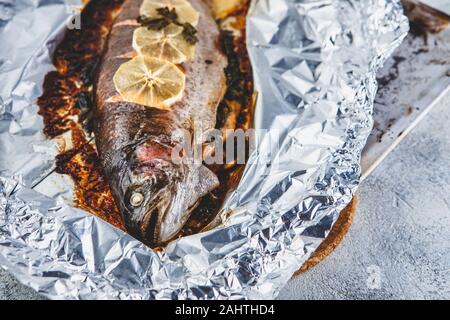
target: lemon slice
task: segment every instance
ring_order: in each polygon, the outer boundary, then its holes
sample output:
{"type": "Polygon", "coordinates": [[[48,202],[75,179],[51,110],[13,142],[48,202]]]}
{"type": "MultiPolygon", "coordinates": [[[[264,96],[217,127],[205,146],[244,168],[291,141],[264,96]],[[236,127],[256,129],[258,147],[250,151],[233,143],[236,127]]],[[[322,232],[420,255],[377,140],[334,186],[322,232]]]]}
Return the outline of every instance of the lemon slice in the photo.
{"type": "Polygon", "coordinates": [[[221,19],[225,18],[231,13],[236,10],[243,4],[243,0],[206,0],[207,4],[209,5],[213,12],[216,19],[221,19]]]}
{"type": "Polygon", "coordinates": [[[150,30],[144,27],[140,27],[134,31],[133,40],[133,47],[139,55],[147,55],[161,59],[166,60],[175,64],[180,64],[186,61],[193,59],[195,55],[195,46],[188,43],[184,38],[182,34],[183,32],[183,28],[172,24],[161,30],[150,30]]]}
{"type": "Polygon", "coordinates": [[[184,91],[186,79],[184,73],[173,63],[155,58],[146,56],[138,56],[121,65],[114,76],[113,79],[116,89],[124,101],[151,107],[160,108],[166,107],[180,100],[184,91]]]}
{"type": "Polygon", "coordinates": [[[198,23],[199,19],[199,14],[192,6],[188,1],[184,0],[144,0],[140,8],[140,14],[152,18],[158,17],[157,9],[168,7],[170,10],[175,9],[178,15],[178,19],[180,23],[189,23],[195,27],[198,23]]]}

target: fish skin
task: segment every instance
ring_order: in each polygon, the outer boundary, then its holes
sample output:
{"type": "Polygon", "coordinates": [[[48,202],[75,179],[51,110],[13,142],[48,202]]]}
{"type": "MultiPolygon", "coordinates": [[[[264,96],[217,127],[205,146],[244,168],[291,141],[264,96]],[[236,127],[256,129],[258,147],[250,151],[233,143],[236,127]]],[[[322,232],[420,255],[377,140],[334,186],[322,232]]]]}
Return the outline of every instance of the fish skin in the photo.
{"type": "Polygon", "coordinates": [[[101,64],[96,87],[96,144],[101,161],[126,228],[136,238],[152,246],[157,246],[168,242],[181,230],[199,199],[207,194],[218,186],[218,179],[211,171],[202,165],[173,163],[170,156],[176,145],[182,142],[172,134],[181,129],[195,137],[216,127],[217,108],[225,93],[226,87],[226,78],[224,70],[227,65],[227,60],[221,49],[219,40],[220,32],[206,4],[200,0],[190,0],[191,4],[200,14],[200,20],[197,28],[199,41],[196,46],[196,54],[193,60],[181,65],[186,75],[186,87],[181,100],[166,110],[157,109],[119,100],[113,81],[114,74],[133,52],[132,37],[135,26],[129,22],[137,19],[142,0],[126,0],[110,33],[108,44],[101,64]],[[129,203],[130,194],[137,191],[145,195],[145,202],[138,208],[133,208],[129,203]],[[201,132],[194,132],[194,127],[200,128],[201,132]]]}

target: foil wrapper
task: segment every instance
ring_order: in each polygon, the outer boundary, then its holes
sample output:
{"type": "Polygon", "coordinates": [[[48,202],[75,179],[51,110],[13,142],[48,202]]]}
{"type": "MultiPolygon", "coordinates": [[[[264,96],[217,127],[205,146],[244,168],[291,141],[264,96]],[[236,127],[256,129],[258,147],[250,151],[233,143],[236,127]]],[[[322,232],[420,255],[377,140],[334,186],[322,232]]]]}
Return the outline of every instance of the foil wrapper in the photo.
{"type": "Polygon", "coordinates": [[[37,114],[36,98],[42,93],[41,86],[46,73],[52,69],[51,56],[78,1],[0,0],[0,140],[0,265],[24,283],[49,298],[64,299],[268,299],[276,297],[279,291],[326,237],[343,208],[351,201],[360,181],[360,156],[373,124],[372,109],[377,86],[375,76],[378,69],[404,38],[409,28],[399,0],[257,0],[253,2],[247,22],[248,47],[253,67],[258,101],[256,108],[255,128],[269,130],[257,136],[257,148],[251,156],[240,185],[228,198],[222,212],[223,224],[212,231],[180,239],[172,243],[162,252],[153,251],[128,235],[84,211],[74,208],[63,194],[70,194],[70,183],[58,191],[38,189],[52,173],[57,146],[42,135],[43,121],[37,114]]]}

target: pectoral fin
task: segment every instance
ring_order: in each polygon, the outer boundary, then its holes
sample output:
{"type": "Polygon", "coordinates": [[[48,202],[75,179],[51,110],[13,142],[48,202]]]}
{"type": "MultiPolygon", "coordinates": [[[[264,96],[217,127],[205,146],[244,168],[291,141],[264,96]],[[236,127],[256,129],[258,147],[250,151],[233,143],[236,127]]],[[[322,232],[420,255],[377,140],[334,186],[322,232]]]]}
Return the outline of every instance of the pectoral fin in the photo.
{"type": "Polygon", "coordinates": [[[174,238],[182,229],[190,217],[193,210],[198,202],[205,196],[219,186],[219,181],[216,175],[204,165],[192,169],[191,176],[187,183],[180,185],[177,191],[174,195],[171,208],[166,212],[164,217],[161,221],[161,225],[157,237],[160,242],[167,242],[174,238]],[[189,207],[181,207],[182,203],[187,203],[189,207]]]}
{"type": "Polygon", "coordinates": [[[200,199],[215,189],[219,187],[219,181],[217,176],[209,169],[203,165],[198,169],[198,183],[195,184],[193,191],[193,195],[192,200],[190,204],[190,207],[194,206],[198,201],[200,199]]]}

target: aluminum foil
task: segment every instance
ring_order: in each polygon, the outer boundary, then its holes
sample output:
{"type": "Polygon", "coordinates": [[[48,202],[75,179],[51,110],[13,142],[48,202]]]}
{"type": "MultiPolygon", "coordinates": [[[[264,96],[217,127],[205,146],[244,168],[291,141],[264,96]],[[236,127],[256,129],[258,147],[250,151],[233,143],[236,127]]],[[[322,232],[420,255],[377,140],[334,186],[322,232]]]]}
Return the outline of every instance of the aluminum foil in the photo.
{"type": "Polygon", "coordinates": [[[94,216],[73,207],[62,194],[70,192],[71,184],[63,185],[61,193],[50,190],[52,177],[53,160],[57,150],[55,142],[46,140],[42,133],[42,121],[37,114],[36,98],[40,95],[44,75],[52,68],[50,56],[70,16],[74,1],[0,0],[0,163],[0,265],[26,284],[49,298],[64,299],[268,299],[276,297],[279,291],[326,237],[341,211],[351,200],[359,184],[361,152],[373,125],[372,108],[377,85],[375,73],[407,34],[408,25],[399,0],[254,0],[247,22],[248,45],[255,76],[255,86],[258,93],[255,128],[269,130],[258,136],[257,145],[238,188],[226,201],[223,212],[234,212],[231,216],[223,214],[223,226],[209,232],[184,238],[172,243],[162,252],[156,252],[94,216]],[[39,183],[47,188],[35,188],[39,183]]]}

